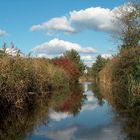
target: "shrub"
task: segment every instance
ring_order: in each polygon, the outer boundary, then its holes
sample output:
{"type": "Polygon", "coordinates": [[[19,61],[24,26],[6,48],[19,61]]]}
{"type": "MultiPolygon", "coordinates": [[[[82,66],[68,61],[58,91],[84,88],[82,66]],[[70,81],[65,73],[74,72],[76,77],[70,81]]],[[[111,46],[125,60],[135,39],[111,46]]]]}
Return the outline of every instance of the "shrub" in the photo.
{"type": "Polygon", "coordinates": [[[61,87],[68,86],[69,82],[69,78],[64,70],[55,66],[46,60],[44,59],[36,59],[34,60],[34,64],[35,72],[37,77],[36,78],[38,87],[40,87],[40,91],[47,91],[48,89],[52,89],[61,87]]]}
{"type": "MultiPolygon", "coordinates": [[[[126,106],[134,106],[136,105],[138,100],[139,100],[140,94],[140,59],[140,48],[138,47],[135,48],[133,48],[125,50],[120,54],[118,62],[119,63],[113,64],[116,65],[116,66],[113,73],[113,80],[114,86],[118,93],[118,95],[121,99],[122,98],[126,99],[126,106]]],[[[123,100],[122,101],[123,103],[123,100]]]]}
{"type": "Polygon", "coordinates": [[[53,61],[54,65],[55,65],[61,68],[69,75],[71,82],[78,81],[79,78],[81,74],[79,70],[78,70],[76,66],[71,60],[67,58],[61,57],[62,58],[58,58],[54,60],[53,61]]]}
{"type": "Polygon", "coordinates": [[[115,57],[107,63],[107,64],[100,73],[100,82],[105,84],[101,84],[108,88],[109,87],[113,95],[117,100],[117,101],[125,107],[128,108],[140,105],[140,48],[138,47],[135,48],[125,49],[116,57],[115,57]]]}
{"type": "Polygon", "coordinates": [[[46,92],[60,88],[69,86],[69,77],[65,71],[61,68],[59,68],[50,63],[47,59],[28,58],[16,57],[9,56],[7,55],[0,57],[0,92],[1,104],[3,99],[6,103],[10,105],[14,105],[18,107],[25,106],[23,105],[30,100],[26,99],[30,96],[28,93],[41,93],[46,92]]]}

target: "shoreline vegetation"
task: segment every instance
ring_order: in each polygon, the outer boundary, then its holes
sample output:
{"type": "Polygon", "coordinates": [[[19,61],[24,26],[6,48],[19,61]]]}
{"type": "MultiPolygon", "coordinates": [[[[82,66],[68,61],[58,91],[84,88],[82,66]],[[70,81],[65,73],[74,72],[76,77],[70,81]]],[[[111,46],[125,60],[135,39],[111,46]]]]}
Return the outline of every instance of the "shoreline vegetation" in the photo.
{"type": "MultiPolygon", "coordinates": [[[[36,96],[31,103],[29,107],[25,110],[25,108],[23,109],[13,107],[13,108],[6,113],[2,114],[4,112],[1,112],[0,117],[0,139],[3,140],[22,140],[27,138],[35,129],[37,125],[43,125],[47,126],[50,121],[49,116],[50,118],[50,108],[52,109],[51,111],[57,113],[55,112],[60,112],[64,113],[67,112],[72,116],[76,116],[80,111],[84,101],[85,97],[83,94],[83,92],[82,88],[79,84],[75,86],[71,87],[71,89],[63,89],[56,91],[55,91],[48,98],[48,94],[43,94],[43,96],[42,97],[35,94],[34,96],[36,96]]],[[[0,110],[3,111],[3,109],[0,110]]]]}
{"type": "Polygon", "coordinates": [[[0,52],[0,101],[1,101],[0,105],[5,106],[13,106],[22,108],[22,107],[30,102],[30,97],[34,94],[40,95],[57,90],[61,89],[68,88],[79,81],[84,81],[89,80],[98,83],[111,91],[112,96],[121,104],[126,108],[136,107],[140,105],[140,25],[139,21],[140,13],[140,7],[139,3],[128,3],[125,8],[121,7],[116,11],[114,11],[116,22],[120,27],[118,34],[113,34],[114,38],[121,42],[118,53],[111,57],[107,59],[103,58],[99,55],[96,59],[91,68],[87,68],[82,61],[79,54],[75,50],[71,50],[66,52],[60,57],[51,59],[47,58],[43,58],[31,57],[30,54],[26,57],[17,49],[13,49],[15,48],[13,43],[11,43],[11,49],[13,52],[12,54],[6,43],[4,43],[0,52]],[[87,69],[87,73],[83,72],[87,69]]]}
{"type": "Polygon", "coordinates": [[[114,57],[110,60],[107,63],[99,73],[99,82],[102,87],[105,88],[114,96],[115,100],[116,100],[127,109],[133,108],[140,107],[140,46],[137,46],[137,47],[124,50],[119,55],[114,57]]]}
{"type": "Polygon", "coordinates": [[[81,76],[83,72],[85,67],[81,60],[79,55],[76,51],[72,50],[68,52],[65,53],[63,57],[56,58],[52,59],[43,58],[21,57],[19,53],[15,56],[9,55],[6,53],[4,48],[0,53],[0,99],[1,103],[0,104],[1,108],[9,109],[13,106],[17,108],[28,108],[33,101],[35,97],[42,96],[46,96],[46,94],[51,94],[54,90],[68,89],[74,84],[78,83],[78,80],[80,76],[81,76]]]}
{"type": "Polygon", "coordinates": [[[99,55],[96,60],[96,61],[89,70],[88,72],[89,72],[90,77],[93,77],[93,82],[96,83],[102,88],[106,91],[108,91],[105,96],[108,97],[114,101],[117,105],[121,105],[122,109],[131,110],[136,109],[140,110],[140,23],[138,19],[140,18],[140,4],[137,2],[133,2],[128,4],[126,8],[121,8],[117,10],[115,14],[118,21],[117,22],[120,26],[121,31],[119,35],[113,34],[114,37],[121,43],[119,46],[118,52],[111,57],[107,59],[104,58],[99,55]],[[132,8],[132,10],[129,9],[132,8]]]}
{"type": "MultiPolygon", "coordinates": [[[[103,66],[102,64],[102,68],[98,71],[97,76],[93,81],[94,85],[92,86],[99,92],[98,95],[99,95],[103,96],[101,97],[107,100],[110,105],[111,103],[111,105],[120,118],[123,118],[124,122],[124,130],[128,136],[128,140],[130,139],[139,140],[140,138],[140,86],[140,46],[137,46],[137,47],[126,49],[122,51],[122,52],[115,56],[110,59],[109,58],[103,66]]],[[[99,60],[98,63],[99,65],[99,60]]],[[[94,90],[95,93],[95,89],[94,90]]]]}
{"type": "MultiPolygon", "coordinates": [[[[39,107],[42,102],[42,106],[46,107],[42,113],[47,112],[47,103],[42,101],[50,97],[54,98],[53,97],[53,92],[59,91],[57,98],[54,102],[50,102],[59,110],[65,110],[67,106],[71,105],[74,109],[76,106],[71,100],[79,100],[83,95],[80,89],[80,98],[77,97],[78,93],[70,94],[70,98],[68,99],[61,105],[61,102],[63,99],[59,102],[61,106],[60,108],[57,108],[57,100],[66,95],[61,94],[61,90],[70,90],[73,86],[77,86],[79,81],[92,81],[95,87],[98,87],[97,92],[98,90],[102,93],[96,96],[100,99],[100,104],[102,104],[102,95],[113,106],[119,115],[124,115],[123,112],[127,114],[128,120],[130,121],[129,125],[126,129],[128,132],[130,128],[134,128],[135,132],[131,132],[130,134],[132,137],[136,135],[138,137],[135,139],[140,138],[140,95],[140,25],[139,21],[140,17],[140,4],[131,4],[125,9],[119,9],[120,11],[115,15],[119,15],[118,20],[120,23],[120,28],[123,27],[122,31],[116,38],[122,43],[119,47],[119,51],[110,58],[106,59],[101,56],[102,55],[97,56],[96,61],[91,68],[87,68],[86,67],[81,60],[80,55],[74,50],[68,51],[61,57],[51,59],[45,58],[37,58],[29,56],[27,57],[21,56],[20,51],[17,51],[16,55],[12,56],[11,54],[6,54],[6,44],[3,45],[2,50],[0,50],[0,109],[1,111],[0,118],[4,119],[4,115],[15,110],[16,114],[18,110],[22,111],[31,110],[37,106],[39,107]],[[88,73],[84,73],[85,68],[88,73]],[[128,9],[132,7],[132,10],[128,9]]],[[[79,108],[75,110],[71,110],[72,114],[77,114],[80,109],[82,102],[79,102],[79,108]]],[[[18,115],[13,116],[16,118],[18,115]]]]}

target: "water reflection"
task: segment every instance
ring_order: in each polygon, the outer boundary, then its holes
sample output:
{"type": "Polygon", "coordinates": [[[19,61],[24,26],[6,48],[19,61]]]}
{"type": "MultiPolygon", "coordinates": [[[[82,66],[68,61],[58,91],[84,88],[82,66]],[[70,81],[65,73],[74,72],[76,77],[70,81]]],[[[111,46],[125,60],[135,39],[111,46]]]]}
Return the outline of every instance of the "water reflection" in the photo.
{"type": "Polygon", "coordinates": [[[112,110],[111,106],[108,103],[103,97],[95,85],[91,85],[93,84],[86,82],[78,86],[74,87],[70,90],[57,91],[52,94],[48,97],[39,98],[30,110],[16,110],[14,109],[10,112],[5,114],[5,117],[1,117],[0,122],[0,139],[3,140],[125,140],[131,137],[127,137],[130,129],[131,131],[130,126],[136,126],[135,122],[125,123],[120,116],[112,110]]]}
{"type": "MultiPolygon", "coordinates": [[[[35,126],[35,124],[38,124],[43,123],[44,120],[47,121],[47,117],[46,115],[48,111],[48,109],[47,102],[40,98],[35,104],[34,102],[34,107],[29,108],[32,110],[21,110],[13,108],[7,112],[7,111],[0,115],[0,140],[22,140],[26,138],[28,134],[32,134],[33,130],[35,126]]],[[[7,109],[8,111],[8,108],[7,109]]]]}
{"type": "MultiPolygon", "coordinates": [[[[138,105],[136,105],[138,106],[130,109],[128,109],[124,108],[124,104],[123,106],[122,101],[121,102],[113,96],[111,95],[115,94],[115,92],[111,93],[112,91],[103,86],[98,87],[98,88],[100,92],[100,94],[102,94],[109,102],[113,107],[114,111],[117,112],[117,116],[115,117],[117,117],[122,120],[124,120],[121,123],[121,129],[126,135],[125,139],[123,140],[140,140],[140,106],[138,105]]],[[[125,99],[123,102],[125,103],[125,99]]]]}
{"type": "Polygon", "coordinates": [[[94,94],[94,98],[95,97],[99,100],[97,101],[100,106],[101,106],[105,103],[104,100],[102,92],[99,90],[101,90],[98,85],[95,84],[91,86],[91,89],[94,94]]]}
{"type": "MultiPolygon", "coordinates": [[[[53,107],[52,107],[49,115],[50,117],[50,125],[46,127],[41,126],[38,131],[33,132],[38,138],[38,139],[51,140],[113,140],[111,139],[118,140],[123,140],[125,136],[125,134],[121,132],[121,126],[120,121],[116,120],[113,120],[114,114],[111,109],[111,108],[105,100],[101,107],[100,103],[99,105],[98,99],[92,92],[90,87],[92,86],[91,83],[83,83],[84,91],[79,97],[77,97],[72,93],[65,98],[63,98],[63,100],[59,105],[61,106],[56,106],[53,102],[53,107]],[[79,108],[75,110],[79,110],[78,114],[74,115],[73,108],[77,107],[78,104],[79,108]]],[[[33,135],[32,140],[34,137],[33,135]]]]}

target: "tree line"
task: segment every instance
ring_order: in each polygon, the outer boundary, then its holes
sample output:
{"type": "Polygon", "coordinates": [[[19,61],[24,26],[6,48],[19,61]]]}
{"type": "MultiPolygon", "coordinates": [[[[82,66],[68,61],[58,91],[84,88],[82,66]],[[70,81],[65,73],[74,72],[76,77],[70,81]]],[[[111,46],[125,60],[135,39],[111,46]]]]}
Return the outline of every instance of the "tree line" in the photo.
{"type": "Polygon", "coordinates": [[[113,56],[109,59],[105,59],[100,56],[98,56],[95,63],[93,64],[91,69],[89,69],[89,74],[93,77],[93,81],[100,84],[101,86],[105,88],[109,91],[108,95],[112,95],[115,101],[116,102],[120,104],[125,108],[129,109],[132,108],[139,108],[140,106],[140,6],[139,2],[131,2],[124,5],[126,6],[121,7],[115,11],[116,19],[116,21],[120,28],[117,30],[119,30],[119,34],[113,34],[113,37],[122,43],[119,46],[118,53],[113,56]]]}

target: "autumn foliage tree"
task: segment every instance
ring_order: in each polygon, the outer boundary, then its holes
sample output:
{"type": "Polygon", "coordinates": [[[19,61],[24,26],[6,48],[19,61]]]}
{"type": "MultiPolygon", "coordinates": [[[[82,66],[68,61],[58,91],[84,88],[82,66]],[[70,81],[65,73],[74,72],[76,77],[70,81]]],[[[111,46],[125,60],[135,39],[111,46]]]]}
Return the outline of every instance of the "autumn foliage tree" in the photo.
{"type": "Polygon", "coordinates": [[[61,58],[57,58],[53,60],[54,65],[55,65],[64,69],[67,74],[68,74],[71,81],[71,82],[75,82],[78,81],[79,77],[80,77],[81,73],[73,62],[69,59],[64,57],[59,57],[61,58]]]}
{"type": "Polygon", "coordinates": [[[75,50],[71,49],[73,50],[67,51],[64,53],[64,57],[65,57],[71,60],[75,65],[81,73],[81,76],[83,74],[86,67],[82,60],[81,59],[79,53],[75,50]]]}
{"type": "Polygon", "coordinates": [[[58,111],[65,112],[69,112],[70,114],[72,113],[74,115],[78,114],[80,112],[82,104],[83,104],[83,100],[84,96],[82,93],[82,90],[79,91],[75,90],[73,91],[70,93],[69,93],[70,95],[65,98],[59,106],[55,106],[57,107],[55,109],[58,111]]]}

